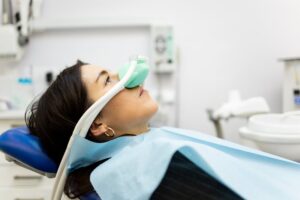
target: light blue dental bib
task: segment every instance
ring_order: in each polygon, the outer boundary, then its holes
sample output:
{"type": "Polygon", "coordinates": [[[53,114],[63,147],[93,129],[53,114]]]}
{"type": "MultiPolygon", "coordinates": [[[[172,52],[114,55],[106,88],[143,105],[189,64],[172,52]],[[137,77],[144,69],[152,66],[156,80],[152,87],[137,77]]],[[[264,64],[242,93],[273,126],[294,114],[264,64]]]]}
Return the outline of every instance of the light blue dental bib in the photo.
{"type": "Polygon", "coordinates": [[[104,143],[95,143],[80,137],[75,137],[75,143],[72,148],[69,163],[69,170],[73,170],[79,167],[86,166],[96,161],[111,158],[93,170],[90,179],[92,184],[96,191],[103,200],[128,199],[133,200],[137,199],[140,200],[149,199],[154,191],[160,183],[167,169],[172,156],[176,151],[180,152],[202,169],[217,179],[245,199],[300,199],[300,193],[299,187],[300,177],[300,164],[292,161],[288,160],[269,154],[254,150],[204,134],[186,130],[171,128],[154,128],[147,133],[137,136],[126,136],[104,143]]]}

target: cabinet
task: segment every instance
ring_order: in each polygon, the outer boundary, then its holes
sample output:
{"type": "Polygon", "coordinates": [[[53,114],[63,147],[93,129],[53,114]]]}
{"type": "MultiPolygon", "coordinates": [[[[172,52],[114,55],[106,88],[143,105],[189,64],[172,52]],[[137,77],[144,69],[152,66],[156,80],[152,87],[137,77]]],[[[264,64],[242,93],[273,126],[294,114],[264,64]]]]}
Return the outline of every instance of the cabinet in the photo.
{"type": "MultiPolygon", "coordinates": [[[[0,151],[0,199],[7,200],[51,200],[51,193],[54,183],[54,179],[50,179],[46,177],[19,166],[13,163],[6,161],[3,153],[0,151]]],[[[18,113],[0,113],[0,134],[7,130],[11,128],[20,126],[25,125],[23,112],[18,113]]]]}
{"type": "Polygon", "coordinates": [[[284,62],[285,67],[284,68],[284,76],[283,95],[283,111],[286,112],[291,111],[300,110],[300,57],[295,57],[293,58],[285,58],[280,60],[284,62]]]}

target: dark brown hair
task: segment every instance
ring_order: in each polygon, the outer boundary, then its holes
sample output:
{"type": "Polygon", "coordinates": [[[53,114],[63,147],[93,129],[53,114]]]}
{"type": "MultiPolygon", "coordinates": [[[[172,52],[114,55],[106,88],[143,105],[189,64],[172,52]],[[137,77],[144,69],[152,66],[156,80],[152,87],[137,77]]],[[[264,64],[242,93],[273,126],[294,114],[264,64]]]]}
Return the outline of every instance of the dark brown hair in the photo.
{"type": "MultiPolygon", "coordinates": [[[[92,103],[88,100],[87,90],[81,78],[81,67],[86,64],[78,60],[76,64],[63,70],[57,77],[56,79],[43,94],[38,100],[33,103],[31,107],[27,109],[25,117],[27,126],[32,134],[36,135],[40,140],[43,147],[48,155],[59,165],[63,156],[71,135],[78,121],[83,114],[92,103]]],[[[78,172],[75,171],[69,175],[65,187],[65,192],[70,198],[74,198],[92,190],[89,179],[90,170],[97,166],[90,166],[83,169],[79,169],[82,175],[78,177],[78,172]],[[77,182],[81,182],[79,187],[77,182]],[[74,196],[73,193],[77,193],[74,196]]]]}

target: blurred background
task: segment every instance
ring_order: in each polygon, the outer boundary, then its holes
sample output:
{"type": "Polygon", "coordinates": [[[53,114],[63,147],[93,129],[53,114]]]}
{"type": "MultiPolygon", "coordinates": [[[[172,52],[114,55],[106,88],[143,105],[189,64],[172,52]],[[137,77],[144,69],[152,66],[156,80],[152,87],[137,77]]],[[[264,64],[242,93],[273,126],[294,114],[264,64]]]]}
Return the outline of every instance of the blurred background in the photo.
{"type": "MultiPolygon", "coordinates": [[[[32,1],[11,1],[14,25],[19,24],[19,34],[23,32],[22,45],[19,51],[10,46],[16,41],[11,39],[13,33],[1,31],[0,47],[2,52],[0,67],[0,96],[2,103],[3,117],[23,116],[23,112],[30,99],[43,91],[60,70],[75,63],[77,59],[114,70],[126,63],[131,55],[143,55],[148,57],[151,73],[145,86],[160,102],[161,108],[153,122],[154,126],[164,125],[196,130],[215,135],[216,133],[213,123],[209,119],[207,109],[217,110],[228,98],[228,93],[233,90],[238,90],[242,100],[258,96],[264,97],[272,112],[283,112],[283,92],[285,64],[281,59],[299,57],[300,14],[299,16],[300,1],[294,0],[254,0],[250,1],[230,0],[223,1],[215,0],[206,1],[198,0],[183,1],[159,0],[146,1],[142,0],[129,0],[125,1],[115,0],[106,1],[100,0],[34,0],[32,1]],[[5,55],[6,45],[12,49],[12,55],[5,55]],[[22,20],[16,21],[16,11],[20,14],[22,20]],[[21,10],[28,10],[24,20],[21,10]],[[16,113],[8,112],[16,110],[21,111],[16,113]]],[[[231,119],[223,122],[224,138],[239,142],[237,128],[245,123],[245,119],[231,119]]],[[[4,28],[4,6],[10,8],[3,1],[1,20],[4,28]]]]}
{"type": "MultiPolygon", "coordinates": [[[[77,59],[115,71],[137,55],[145,56],[150,67],[150,73],[144,86],[158,102],[161,107],[150,123],[152,127],[169,126],[194,130],[229,140],[236,143],[243,144],[296,161],[300,161],[300,120],[299,116],[300,98],[300,1],[296,0],[168,0],[84,0],[0,0],[0,133],[15,127],[24,125],[24,113],[30,102],[41,95],[64,68],[74,65],[77,59]],[[267,115],[256,114],[279,113],[267,115]],[[290,111],[295,112],[283,114],[290,111]]],[[[39,200],[49,199],[54,181],[0,159],[0,199],[39,200]]],[[[13,142],[13,150],[18,145],[13,142]]]]}

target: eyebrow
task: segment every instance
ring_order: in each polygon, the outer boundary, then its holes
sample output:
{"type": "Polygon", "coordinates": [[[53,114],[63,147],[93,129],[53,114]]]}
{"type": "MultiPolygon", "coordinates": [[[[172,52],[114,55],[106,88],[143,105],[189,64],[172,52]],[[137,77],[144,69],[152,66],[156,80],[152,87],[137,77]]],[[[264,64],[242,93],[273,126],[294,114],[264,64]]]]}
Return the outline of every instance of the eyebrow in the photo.
{"type": "Polygon", "coordinates": [[[99,80],[102,75],[108,74],[109,73],[105,70],[101,70],[103,71],[100,71],[95,81],[96,82],[99,80]]]}

